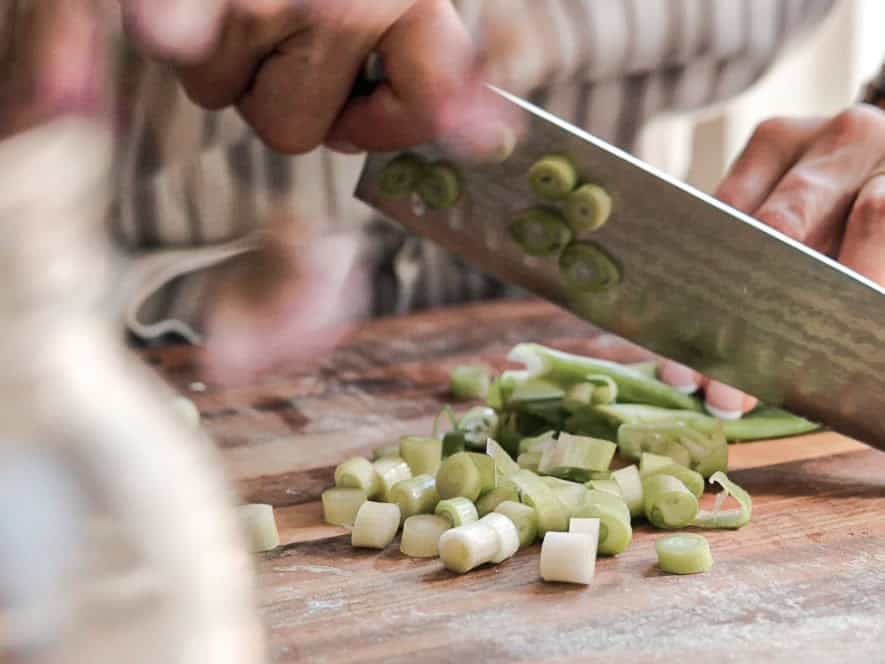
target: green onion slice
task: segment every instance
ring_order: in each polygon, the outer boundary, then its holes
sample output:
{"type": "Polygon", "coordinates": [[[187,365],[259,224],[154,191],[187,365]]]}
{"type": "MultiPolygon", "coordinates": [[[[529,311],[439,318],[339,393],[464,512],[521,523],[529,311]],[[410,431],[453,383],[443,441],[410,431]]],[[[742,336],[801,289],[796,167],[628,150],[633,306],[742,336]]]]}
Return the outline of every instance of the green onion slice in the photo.
{"type": "Polygon", "coordinates": [[[724,489],[717,497],[713,511],[701,511],[697,516],[692,525],[699,528],[722,529],[738,529],[746,525],[752,518],[752,499],[748,492],[730,480],[724,472],[717,472],[709,480],[711,484],[717,483],[724,489]],[[721,508],[724,501],[729,496],[733,497],[739,504],[739,509],[723,510],[721,508]]]}
{"type": "Polygon", "coordinates": [[[416,188],[425,168],[426,164],[422,157],[412,154],[401,154],[386,164],[381,173],[379,187],[382,194],[388,197],[395,198],[403,197],[411,193],[416,188]]]}
{"type": "Polygon", "coordinates": [[[572,238],[571,231],[560,213],[554,209],[539,207],[534,207],[520,213],[510,225],[509,232],[512,238],[528,256],[540,257],[555,256],[567,246],[572,238]]]}
{"type": "Polygon", "coordinates": [[[535,163],[530,169],[528,175],[529,182],[532,192],[538,197],[547,201],[557,201],[564,198],[576,188],[578,177],[575,167],[568,158],[562,155],[548,155],[535,163]]]}
{"type": "Polygon", "coordinates": [[[681,533],[660,538],[656,541],[655,546],[660,569],[665,572],[679,575],[701,573],[709,571],[712,567],[713,561],[708,541],[702,536],[695,534],[687,534],[681,533]]]}
{"type": "Polygon", "coordinates": [[[621,268],[613,257],[602,247],[595,243],[583,242],[569,245],[561,254],[559,264],[561,274],[568,287],[578,291],[591,292],[599,292],[609,290],[620,284],[621,280],[621,268]]]}

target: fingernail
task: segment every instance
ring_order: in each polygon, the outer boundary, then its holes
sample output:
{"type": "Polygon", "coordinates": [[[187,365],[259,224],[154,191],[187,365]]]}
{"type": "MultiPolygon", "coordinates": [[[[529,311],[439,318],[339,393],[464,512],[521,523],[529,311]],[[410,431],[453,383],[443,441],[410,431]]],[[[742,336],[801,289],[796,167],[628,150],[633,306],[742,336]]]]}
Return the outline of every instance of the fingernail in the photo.
{"type": "Polygon", "coordinates": [[[701,387],[701,378],[699,374],[688,367],[672,361],[665,361],[660,368],[661,380],[677,390],[685,394],[693,394],[701,387]]]}
{"type": "Polygon", "coordinates": [[[740,420],[744,412],[743,408],[746,395],[739,390],[712,380],[707,386],[705,393],[705,405],[707,410],[717,418],[728,421],[740,420]]]}

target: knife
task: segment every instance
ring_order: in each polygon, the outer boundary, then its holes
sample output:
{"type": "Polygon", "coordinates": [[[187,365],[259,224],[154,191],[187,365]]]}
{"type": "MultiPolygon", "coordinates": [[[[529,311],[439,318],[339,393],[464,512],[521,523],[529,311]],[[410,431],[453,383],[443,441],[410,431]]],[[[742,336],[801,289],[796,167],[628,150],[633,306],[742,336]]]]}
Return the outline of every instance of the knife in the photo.
{"type": "MultiPolygon", "coordinates": [[[[527,290],[600,327],[730,385],[876,447],[885,449],[885,332],[885,289],[873,282],[738,211],[662,173],[634,157],[516,96],[492,87],[493,92],[525,114],[529,130],[508,158],[499,163],[456,163],[462,193],[453,209],[431,210],[415,195],[389,198],[378,187],[384,167],[397,155],[376,153],[368,156],[356,189],[356,197],[413,232],[463,257],[481,270],[527,290]],[[566,156],[583,181],[602,185],[614,201],[611,217],[598,231],[572,242],[589,246],[602,261],[584,265],[585,284],[594,284],[593,270],[614,270],[604,287],[582,288],[566,277],[559,257],[532,257],[511,237],[509,228],[519,213],[539,204],[528,183],[527,172],[536,161],[550,154],[566,156]]],[[[449,159],[443,148],[434,144],[409,151],[430,160],[449,159]]]]}

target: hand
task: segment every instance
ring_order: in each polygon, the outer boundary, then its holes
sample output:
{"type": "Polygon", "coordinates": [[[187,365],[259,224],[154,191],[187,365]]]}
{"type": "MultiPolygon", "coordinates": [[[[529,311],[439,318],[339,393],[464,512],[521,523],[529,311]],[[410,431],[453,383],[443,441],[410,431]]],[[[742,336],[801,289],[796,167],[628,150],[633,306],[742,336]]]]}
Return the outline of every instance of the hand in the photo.
{"type": "Polygon", "coordinates": [[[319,235],[303,227],[287,214],[272,220],[266,237],[257,251],[243,255],[224,268],[216,287],[209,297],[205,324],[207,337],[202,362],[209,381],[228,385],[248,383],[265,371],[295,364],[301,370],[320,361],[348,334],[353,323],[366,316],[369,302],[368,278],[361,270],[355,234],[319,235]]]}
{"type": "MultiPolygon", "coordinates": [[[[873,106],[857,106],[829,119],[773,119],[761,124],[717,191],[718,198],[816,250],[837,258],[847,266],[885,286],[885,112],[873,106]]],[[[688,393],[703,388],[708,409],[717,414],[734,417],[755,407],[756,400],[732,388],[705,378],[687,367],[668,361],[661,366],[661,376],[664,381],[688,393]]]]}
{"type": "Polygon", "coordinates": [[[0,10],[0,68],[5,84],[0,91],[0,138],[33,128],[64,115],[77,115],[98,119],[107,108],[105,91],[106,35],[104,23],[92,0],[67,0],[57,3],[37,2],[31,10],[16,17],[17,2],[7,2],[0,10]]]}
{"type": "Polygon", "coordinates": [[[842,263],[874,281],[885,284],[885,111],[872,106],[858,105],[830,119],[774,119],[761,124],[717,192],[718,198],[816,250],[837,258],[842,263]]]}
{"type": "Polygon", "coordinates": [[[477,54],[450,0],[135,0],[121,0],[127,27],[152,54],[173,63],[186,90],[197,103],[212,110],[235,105],[267,145],[285,153],[305,153],[322,144],[348,151],[393,151],[456,133],[460,142],[479,152],[496,148],[504,128],[513,122],[499,102],[482,87],[477,54]],[[388,81],[367,98],[349,100],[352,85],[372,52],[383,56],[388,81]]]}

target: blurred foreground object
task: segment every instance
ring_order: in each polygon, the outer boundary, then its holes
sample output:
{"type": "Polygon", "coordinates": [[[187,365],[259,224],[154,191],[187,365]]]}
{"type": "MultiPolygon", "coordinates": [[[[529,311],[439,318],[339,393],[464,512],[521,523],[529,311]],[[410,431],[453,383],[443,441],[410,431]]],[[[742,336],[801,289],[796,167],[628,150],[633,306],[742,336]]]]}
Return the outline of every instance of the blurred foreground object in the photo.
{"type": "Polygon", "coordinates": [[[0,266],[4,282],[0,294],[0,482],[0,661],[213,663],[249,664],[263,660],[263,640],[255,614],[251,566],[211,443],[202,432],[184,424],[169,406],[171,395],[127,350],[102,299],[111,268],[111,254],[103,233],[112,138],[107,130],[87,121],[57,120],[0,141],[0,223],[0,266]]]}

